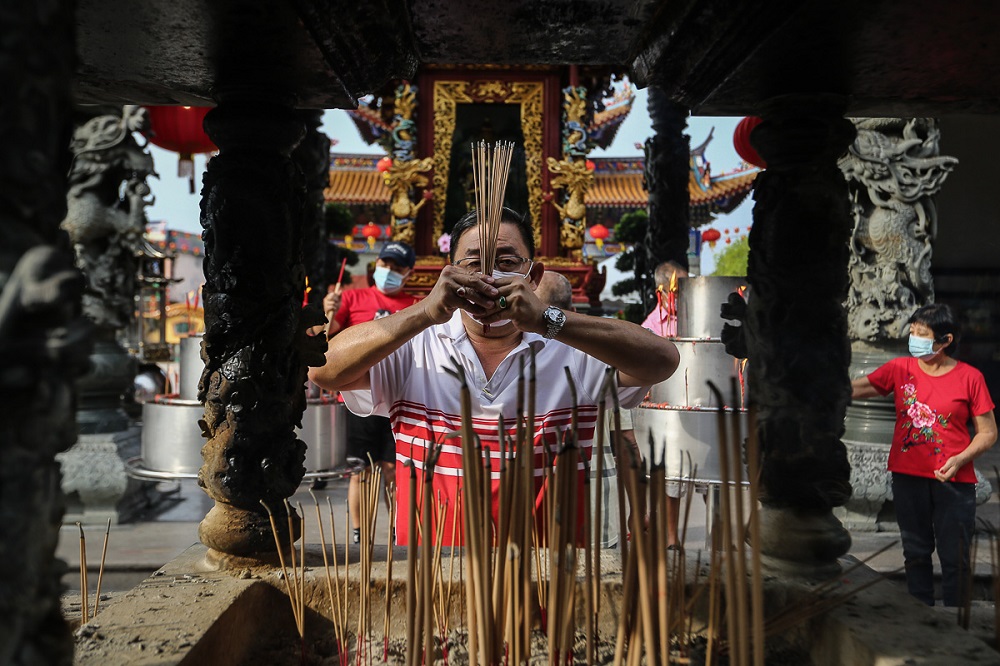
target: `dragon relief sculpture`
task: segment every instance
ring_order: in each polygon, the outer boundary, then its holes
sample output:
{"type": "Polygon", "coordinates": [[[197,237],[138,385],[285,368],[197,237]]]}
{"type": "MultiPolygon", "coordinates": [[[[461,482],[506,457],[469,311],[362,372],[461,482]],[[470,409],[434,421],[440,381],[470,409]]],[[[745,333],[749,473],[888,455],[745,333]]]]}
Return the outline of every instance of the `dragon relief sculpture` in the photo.
{"type": "Polygon", "coordinates": [[[587,89],[583,87],[568,87],[563,89],[564,100],[563,105],[564,122],[562,147],[563,155],[567,157],[585,157],[589,151],[587,124],[587,89]]]}
{"type": "Polygon", "coordinates": [[[138,255],[141,249],[147,220],[144,209],[153,202],[146,179],[156,175],[152,157],[145,145],[139,145],[132,133],[148,129],[148,114],[141,106],[123,106],[121,117],[110,114],[91,118],[75,130],[70,147],[73,156],[67,199],[67,214],[60,226],[67,232],[74,247],[77,265],[84,274],[86,282],[83,298],[83,313],[100,328],[121,329],[131,320],[134,307],[135,281],[138,255]]]}
{"type": "Polygon", "coordinates": [[[934,119],[863,118],[854,120],[858,136],[838,163],[847,179],[852,198],[853,229],[851,234],[849,268],[851,281],[847,300],[849,337],[855,340],[873,341],[897,338],[914,309],[935,300],[930,267],[937,222],[936,208],[932,199],[957,163],[957,158],[939,155],[939,131],[934,119]]]}
{"type": "Polygon", "coordinates": [[[568,195],[565,205],[558,203],[554,197],[551,202],[562,218],[560,229],[560,246],[571,251],[579,250],[583,247],[584,227],[586,216],[585,196],[593,182],[594,176],[592,171],[588,169],[585,160],[556,160],[550,156],[547,161],[548,170],[554,175],[550,182],[554,189],[565,189],[568,195]]]}
{"type": "Polygon", "coordinates": [[[391,134],[393,159],[400,161],[408,161],[414,158],[416,146],[415,134],[416,128],[413,116],[416,105],[417,87],[405,81],[396,88],[393,111],[393,120],[391,134]]]}
{"type": "Polygon", "coordinates": [[[420,160],[394,161],[392,166],[384,175],[386,186],[391,190],[392,240],[404,242],[412,246],[415,240],[415,220],[419,211],[432,195],[432,190],[425,190],[419,201],[414,203],[411,198],[411,190],[426,187],[429,181],[425,173],[432,168],[433,159],[429,157],[420,160]]]}

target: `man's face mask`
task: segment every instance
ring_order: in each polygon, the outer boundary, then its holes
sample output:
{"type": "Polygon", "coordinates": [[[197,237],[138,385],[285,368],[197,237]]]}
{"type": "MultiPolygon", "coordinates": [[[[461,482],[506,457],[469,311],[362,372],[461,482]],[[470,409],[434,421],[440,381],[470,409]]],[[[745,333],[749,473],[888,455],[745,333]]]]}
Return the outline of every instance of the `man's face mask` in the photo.
{"type": "MultiPolygon", "coordinates": [[[[529,279],[528,277],[531,269],[533,266],[533,262],[529,262],[528,268],[525,273],[510,272],[497,270],[495,268],[491,276],[496,279],[517,277],[525,279],[529,279]]],[[[491,327],[501,327],[511,322],[511,319],[503,319],[490,324],[491,327]]],[[[482,324],[482,322],[476,318],[469,316],[477,323],[482,324]]]]}
{"type": "Polygon", "coordinates": [[[503,271],[494,269],[492,276],[496,279],[518,277],[527,279],[533,266],[533,262],[529,262],[527,270],[523,273],[503,271]]]}
{"type": "Polygon", "coordinates": [[[383,266],[377,266],[374,271],[373,276],[374,283],[378,289],[384,293],[391,294],[398,292],[402,287],[405,277],[404,275],[391,270],[387,267],[383,266]]]}
{"type": "Polygon", "coordinates": [[[933,349],[934,340],[931,338],[926,338],[910,334],[908,338],[908,348],[911,355],[916,358],[923,360],[928,360],[938,354],[933,349]]]}

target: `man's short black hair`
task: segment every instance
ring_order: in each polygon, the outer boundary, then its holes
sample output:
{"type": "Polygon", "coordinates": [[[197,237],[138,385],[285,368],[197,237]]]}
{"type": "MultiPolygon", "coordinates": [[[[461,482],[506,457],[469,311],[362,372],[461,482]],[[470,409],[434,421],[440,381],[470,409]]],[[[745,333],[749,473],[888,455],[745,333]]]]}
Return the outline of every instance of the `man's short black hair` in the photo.
{"type": "MultiPolygon", "coordinates": [[[[502,207],[501,212],[501,223],[510,223],[516,226],[528,251],[528,259],[533,259],[535,254],[534,237],[534,232],[526,217],[507,207],[502,207]]],[[[451,231],[450,254],[450,261],[454,261],[459,240],[463,234],[478,224],[476,209],[472,209],[455,223],[451,231]]]]}
{"type": "Polygon", "coordinates": [[[942,303],[932,303],[917,309],[910,317],[908,323],[920,323],[930,328],[933,333],[936,342],[943,342],[947,335],[952,334],[953,342],[944,349],[945,354],[953,357],[957,349],[960,337],[960,326],[949,306],[942,303]]]}

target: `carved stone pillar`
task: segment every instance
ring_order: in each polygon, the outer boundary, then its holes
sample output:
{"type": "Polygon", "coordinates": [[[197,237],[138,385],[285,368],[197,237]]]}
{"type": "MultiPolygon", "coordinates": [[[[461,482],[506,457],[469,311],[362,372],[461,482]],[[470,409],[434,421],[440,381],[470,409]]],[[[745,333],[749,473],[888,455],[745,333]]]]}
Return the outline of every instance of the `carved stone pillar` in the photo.
{"type": "MultiPolygon", "coordinates": [[[[930,118],[856,118],[857,137],[838,163],[847,180],[854,224],[849,245],[848,335],[852,349],[851,378],[866,376],[891,358],[907,354],[905,340],[908,318],[917,308],[935,301],[930,265],[938,218],[933,198],[959,160],[940,155],[937,122],[930,118]]],[[[868,531],[897,530],[891,498],[891,479],[886,467],[895,420],[895,409],[892,397],[858,400],[847,407],[845,442],[852,469],[853,496],[837,514],[849,529],[868,531]]],[[[988,481],[977,487],[977,500],[986,501],[990,493],[988,481]]]]}
{"type": "Polygon", "coordinates": [[[55,454],[70,447],[76,439],[74,379],[85,371],[90,350],[89,327],[81,317],[80,297],[83,285],[66,234],[58,227],[66,212],[67,173],[70,167],[71,87],[75,59],[73,3],[58,1],[47,3],[7,3],[0,15],[0,86],[0,144],[5,147],[0,160],[0,551],[3,555],[0,584],[0,663],[21,666],[63,665],[72,663],[73,642],[60,608],[60,579],[66,565],[54,557],[65,503],[55,454]]]}
{"type": "Polygon", "coordinates": [[[751,233],[748,278],[752,288],[745,321],[749,358],[749,382],[757,412],[762,458],[762,552],[770,565],[802,575],[824,575],[837,570],[836,558],[848,551],[850,536],[831,511],[851,497],[850,470],[842,441],[844,413],[850,397],[848,370],[850,354],[846,333],[847,243],[851,226],[845,182],[836,162],[854,136],[854,126],[842,117],[844,106],[839,97],[818,96],[784,96],[767,102],[760,111],[764,120],[754,131],[750,139],[769,166],[758,177],[755,188],[754,224],[751,233]]]}
{"type": "Polygon", "coordinates": [[[136,373],[136,359],[117,341],[120,334],[135,326],[136,278],[147,220],[144,210],[149,204],[146,178],[154,172],[153,159],[147,147],[136,142],[132,132],[149,130],[147,113],[143,108],[131,105],[123,107],[83,107],[78,110],[78,122],[70,146],[73,158],[67,195],[67,213],[61,225],[70,236],[78,267],[84,274],[83,313],[95,328],[95,344],[90,371],[77,381],[77,421],[81,435],[75,446],[59,456],[63,472],[63,489],[68,498],[69,520],[103,524],[109,517],[116,521],[140,503],[145,503],[152,486],[127,477],[125,462],[140,453],[140,432],[123,409],[123,396],[131,391],[136,373]]]}
{"type": "Polygon", "coordinates": [[[309,304],[321,304],[331,281],[331,272],[339,267],[327,265],[327,237],[324,219],[324,190],[329,187],[330,139],[318,129],[322,126],[322,110],[301,110],[298,115],[305,125],[306,134],[293,153],[293,159],[305,177],[306,187],[302,231],[304,260],[311,290],[308,295],[309,304]]]}
{"type": "Polygon", "coordinates": [[[314,309],[301,308],[305,276],[302,260],[302,218],[305,190],[304,178],[289,156],[305,133],[302,121],[289,106],[258,99],[226,98],[206,116],[205,130],[221,151],[211,160],[204,180],[201,218],[206,251],[204,296],[206,324],[202,355],[206,364],[199,386],[199,398],[205,405],[203,428],[208,441],[203,448],[204,464],[199,473],[199,483],[216,502],[199,527],[201,542],[218,552],[240,556],[275,550],[263,499],[280,517],[276,525],[288,536],[283,500],[294,493],[303,476],[305,445],[293,433],[305,409],[306,362],[319,363],[325,346],[322,336],[307,338],[305,328],[323,322],[314,309]]]}
{"type": "Polygon", "coordinates": [[[689,110],[673,102],[657,85],[651,85],[648,92],[648,109],[655,134],[645,141],[645,184],[648,191],[648,205],[649,223],[643,252],[636,253],[636,275],[641,288],[644,312],[648,312],[655,302],[655,287],[653,272],[660,263],[671,260],[688,269],[689,226],[689,193],[688,189],[690,150],[689,136],[684,133],[689,110]]]}

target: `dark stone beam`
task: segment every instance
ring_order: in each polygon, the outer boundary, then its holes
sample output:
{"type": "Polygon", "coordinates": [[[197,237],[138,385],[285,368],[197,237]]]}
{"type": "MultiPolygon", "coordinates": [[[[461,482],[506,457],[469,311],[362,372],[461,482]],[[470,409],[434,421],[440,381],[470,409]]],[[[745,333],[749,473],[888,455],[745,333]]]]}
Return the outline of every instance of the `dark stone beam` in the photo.
{"type": "Polygon", "coordinates": [[[202,216],[206,252],[204,297],[206,326],[202,355],[206,363],[199,387],[199,399],[206,405],[203,426],[208,441],[203,448],[204,465],[199,473],[199,483],[216,502],[199,527],[201,541],[216,551],[234,556],[274,551],[275,546],[263,500],[277,513],[279,530],[286,540],[288,527],[283,501],[294,493],[303,476],[305,445],[293,432],[305,409],[306,363],[322,364],[325,340],[306,337],[305,328],[323,322],[321,313],[301,307],[305,276],[302,247],[305,178],[290,156],[304,135],[304,123],[289,105],[276,102],[277,96],[227,97],[205,118],[206,131],[221,151],[210,163],[203,183],[202,216]]]}
{"type": "Polygon", "coordinates": [[[762,453],[762,552],[773,562],[802,573],[829,573],[850,546],[850,536],[832,514],[833,507],[842,506],[851,495],[850,470],[842,437],[850,391],[848,372],[850,357],[844,304],[848,286],[847,263],[851,221],[846,182],[836,163],[854,137],[854,126],[842,116],[845,100],[832,96],[789,96],[770,100],[761,107],[763,122],[754,130],[750,140],[769,166],[756,179],[748,272],[751,289],[745,323],[749,355],[748,380],[752,402],[755,407],[762,453]]]}
{"type": "Polygon", "coordinates": [[[355,96],[374,92],[386,82],[393,79],[413,79],[419,62],[409,26],[408,5],[404,0],[367,0],[353,5],[353,11],[347,11],[343,2],[328,0],[295,0],[295,5],[302,20],[330,68],[337,73],[347,89],[355,96]]]}
{"type": "Polygon", "coordinates": [[[667,3],[650,23],[644,26],[642,45],[630,66],[630,77],[640,86],[657,84],[674,100],[690,109],[696,109],[701,102],[735,71],[760,44],[794,14],[802,3],[791,0],[770,0],[766,2],[740,0],[735,2],[728,1],[688,2],[682,5],[667,3]]]}

